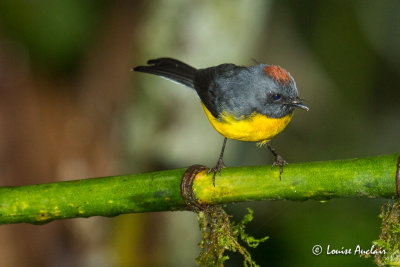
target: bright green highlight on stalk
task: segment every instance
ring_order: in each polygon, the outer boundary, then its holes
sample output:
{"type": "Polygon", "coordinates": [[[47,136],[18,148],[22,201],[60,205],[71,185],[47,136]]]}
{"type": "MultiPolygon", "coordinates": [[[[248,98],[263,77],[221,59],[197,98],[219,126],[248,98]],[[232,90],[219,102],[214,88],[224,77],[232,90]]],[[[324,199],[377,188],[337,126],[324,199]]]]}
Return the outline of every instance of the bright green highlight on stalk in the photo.
{"type": "MultiPolygon", "coordinates": [[[[305,200],[310,199],[322,200],[337,197],[391,197],[396,196],[395,177],[397,158],[400,154],[394,154],[368,158],[319,162],[302,163],[286,165],[280,182],[279,177],[279,167],[271,170],[270,166],[264,166],[233,168],[222,169],[222,175],[216,175],[216,186],[212,186],[212,175],[198,174],[193,185],[194,192],[199,201],[214,204],[271,199],[305,200]]],[[[114,216],[126,213],[161,211],[184,210],[185,205],[180,194],[180,183],[185,169],[172,170],[132,175],[126,175],[33,185],[10,187],[0,187],[0,224],[20,223],[24,222],[28,223],[39,224],[58,219],[97,216],[114,216]]]]}
{"type": "Polygon", "coordinates": [[[271,166],[231,168],[223,169],[221,176],[217,175],[215,189],[212,185],[212,181],[204,173],[200,173],[194,183],[195,194],[200,201],[211,203],[222,203],[254,200],[271,199],[304,200],[310,199],[323,200],[338,197],[391,197],[396,195],[395,175],[396,171],[396,164],[399,154],[393,154],[368,158],[291,164],[283,168],[282,180],[279,180],[279,166],[270,171],[271,166]]]}

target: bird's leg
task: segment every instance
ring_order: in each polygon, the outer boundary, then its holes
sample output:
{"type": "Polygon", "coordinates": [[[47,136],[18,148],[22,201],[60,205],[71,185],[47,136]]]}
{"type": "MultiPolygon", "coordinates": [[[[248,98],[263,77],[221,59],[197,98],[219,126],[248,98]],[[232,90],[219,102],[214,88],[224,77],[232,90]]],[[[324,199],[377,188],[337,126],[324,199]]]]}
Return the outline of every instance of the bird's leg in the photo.
{"type": "Polygon", "coordinates": [[[217,162],[216,166],[208,170],[208,173],[214,172],[213,177],[213,184],[215,188],[215,177],[217,172],[220,173],[221,173],[222,168],[226,167],[225,166],[223,160],[223,156],[227,140],[227,139],[225,136],[223,143],[223,144],[219,158],[217,162]]]}
{"type": "Polygon", "coordinates": [[[283,159],[282,156],[281,156],[276,152],[274,148],[273,149],[269,143],[266,143],[266,144],[268,148],[274,156],[275,158],[275,162],[273,163],[271,168],[276,167],[274,166],[279,166],[280,168],[280,173],[279,177],[281,181],[281,176],[283,172],[283,167],[284,165],[288,165],[288,162],[283,159]]]}

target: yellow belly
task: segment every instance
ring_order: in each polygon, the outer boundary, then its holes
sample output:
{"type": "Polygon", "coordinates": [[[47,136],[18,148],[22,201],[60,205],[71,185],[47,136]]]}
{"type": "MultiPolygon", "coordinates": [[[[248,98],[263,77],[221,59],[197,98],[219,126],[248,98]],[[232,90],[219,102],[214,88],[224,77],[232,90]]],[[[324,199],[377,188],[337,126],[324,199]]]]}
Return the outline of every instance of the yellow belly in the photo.
{"type": "Polygon", "coordinates": [[[230,139],[245,141],[263,141],[260,143],[265,143],[281,132],[291,120],[293,112],[282,118],[269,118],[266,116],[255,112],[245,119],[236,119],[234,116],[226,114],[222,114],[220,119],[215,118],[202,102],[203,109],[212,126],[222,135],[230,139]]]}

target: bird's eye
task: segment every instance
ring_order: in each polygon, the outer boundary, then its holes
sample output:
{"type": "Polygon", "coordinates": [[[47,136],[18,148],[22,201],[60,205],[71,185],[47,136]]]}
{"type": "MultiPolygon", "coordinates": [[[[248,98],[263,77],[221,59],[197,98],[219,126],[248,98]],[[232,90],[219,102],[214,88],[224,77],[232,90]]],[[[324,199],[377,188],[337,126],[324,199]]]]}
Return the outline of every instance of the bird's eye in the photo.
{"type": "Polygon", "coordinates": [[[280,100],[282,96],[281,94],[273,94],[272,97],[274,101],[280,100]]]}

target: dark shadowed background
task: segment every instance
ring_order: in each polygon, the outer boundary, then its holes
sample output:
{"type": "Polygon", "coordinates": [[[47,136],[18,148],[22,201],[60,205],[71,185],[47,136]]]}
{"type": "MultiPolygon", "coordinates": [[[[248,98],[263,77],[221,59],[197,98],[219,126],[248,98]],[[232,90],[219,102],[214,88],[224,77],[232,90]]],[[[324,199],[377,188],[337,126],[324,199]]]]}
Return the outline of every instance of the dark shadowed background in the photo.
{"type": "MultiPolygon", "coordinates": [[[[130,72],[131,67],[145,63],[148,59],[166,56],[177,58],[200,68],[225,63],[251,65],[256,61],[280,65],[289,71],[296,80],[301,95],[312,110],[308,112],[298,111],[285,131],[273,140],[273,146],[290,162],[316,161],[369,156],[400,152],[400,91],[398,80],[400,73],[400,2],[395,0],[313,1],[169,1],[165,0],[143,1],[42,1],[2,0],[0,4],[0,185],[21,185],[185,167],[197,163],[211,166],[216,162],[223,139],[209,124],[194,92],[186,88],[153,76],[130,72]]],[[[115,218],[94,218],[57,221],[41,226],[23,224],[0,226],[0,266],[194,266],[200,234],[194,214],[187,212],[121,215],[115,218]]],[[[368,249],[379,234],[379,208],[386,200],[372,199],[336,199],[322,203],[314,201],[297,202],[269,201],[229,205],[227,209],[239,220],[249,206],[254,209],[255,218],[247,230],[257,237],[269,235],[270,239],[252,252],[257,263],[263,266],[322,266],[373,266],[372,260],[353,256],[315,256],[310,252],[314,245],[330,246],[337,249],[361,247],[368,249]]],[[[229,166],[269,164],[274,160],[266,150],[257,148],[254,143],[228,141],[224,162],[229,166]]],[[[241,257],[232,254],[227,266],[242,266],[241,257]]]]}

